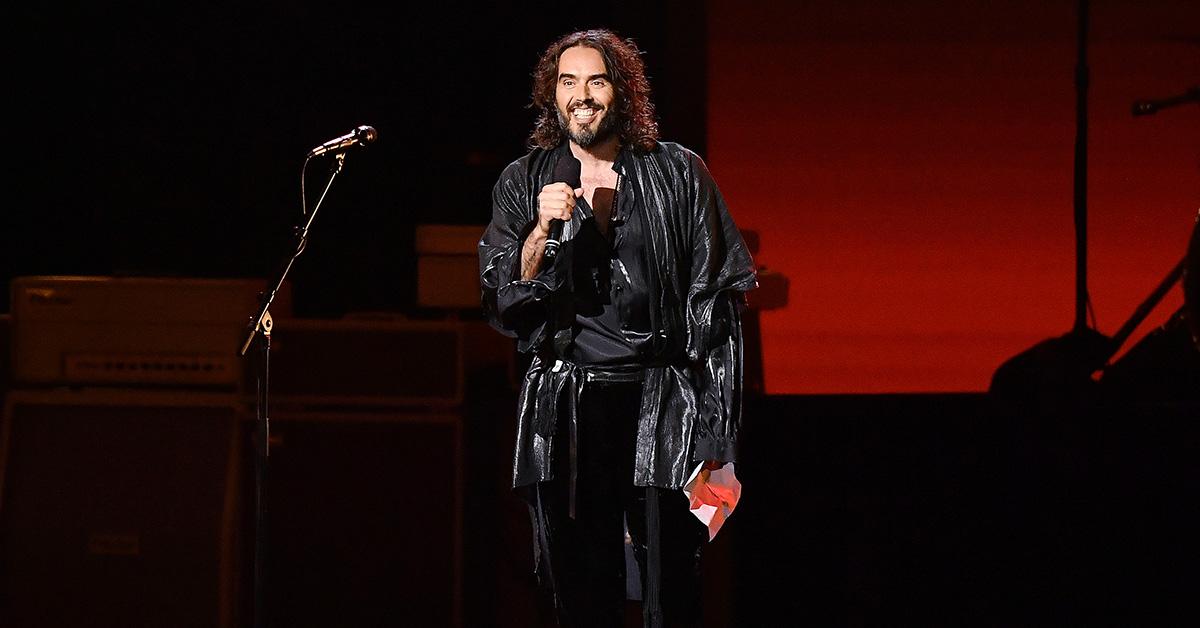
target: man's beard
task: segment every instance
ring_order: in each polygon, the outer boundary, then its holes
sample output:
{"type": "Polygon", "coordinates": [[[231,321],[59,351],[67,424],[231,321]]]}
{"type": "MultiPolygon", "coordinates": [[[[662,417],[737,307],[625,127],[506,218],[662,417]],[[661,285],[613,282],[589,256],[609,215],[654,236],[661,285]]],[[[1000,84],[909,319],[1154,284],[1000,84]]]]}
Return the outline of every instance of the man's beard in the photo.
{"type": "Polygon", "coordinates": [[[557,117],[560,128],[575,144],[585,149],[604,142],[616,133],[618,114],[613,110],[607,108],[603,110],[605,114],[598,125],[581,126],[578,131],[572,130],[569,119],[561,110],[557,110],[557,117]]]}

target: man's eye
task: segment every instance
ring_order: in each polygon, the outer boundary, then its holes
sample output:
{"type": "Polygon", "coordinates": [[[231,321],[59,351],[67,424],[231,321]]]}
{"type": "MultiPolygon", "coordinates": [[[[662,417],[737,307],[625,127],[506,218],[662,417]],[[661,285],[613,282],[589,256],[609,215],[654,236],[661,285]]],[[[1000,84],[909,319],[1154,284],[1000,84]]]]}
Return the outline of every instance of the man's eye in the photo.
{"type": "Polygon", "coordinates": [[[568,80],[564,80],[562,84],[566,87],[573,87],[574,85],[574,81],[568,80]]]}
{"type": "Polygon", "coordinates": [[[597,81],[593,81],[593,85],[596,87],[603,87],[605,83],[601,80],[595,80],[597,81]]]}

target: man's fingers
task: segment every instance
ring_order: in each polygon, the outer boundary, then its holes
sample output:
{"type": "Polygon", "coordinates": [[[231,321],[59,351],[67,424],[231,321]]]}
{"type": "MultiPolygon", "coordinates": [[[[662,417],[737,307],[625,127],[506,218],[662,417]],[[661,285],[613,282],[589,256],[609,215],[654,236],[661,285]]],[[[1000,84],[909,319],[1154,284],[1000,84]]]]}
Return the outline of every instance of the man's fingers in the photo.
{"type": "Polygon", "coordinates": [[[575,200],[573,196],[566,195],[556,192],[551,193],[545,193],[539,196],[539,207],[546,210],[563,210],[570,211],[575,205],[575,200]]]}
{"type": "Polygon", "coordinates": [[[544,193],[554,190],[560,191],[567,196],[573,192],[572,188],[568,184],[560,182],[547,184],[543,187],[541,192],[544,193]]]}
{"type": "Polygon", "coordinates": [[[575,205],[574,198],[570,197],[556,196],[548,196],[539,198],[539,204],[541,207],[554,208],[561,208],[572,207],[575,205]]]}
{"type": "Polygon", "coordinates": [[[579,195],[567,190],[556,189],[554,190],[544,190],[539,195],[539,201],[543,203],[557,201],[567,204],[574,205],[574,199],[579,195]]]}
{"type": "Polygon", "coordinates": [[[563,218],[569,218],[573,212],[574,206],[563,203],[549,202],[547,203],[542,203],[539,212],[541,214],[548,214],[552,217],[563,218]]]}
{"type": "Polygon", "coordinates": [[[548,229],[549,221],[555,219],[570,221],[575,204],[575,199],[583,190],[575,191],[568,185],[561,182],[545,185],[538,196],[540,222],[543,227],[548,229]]]}

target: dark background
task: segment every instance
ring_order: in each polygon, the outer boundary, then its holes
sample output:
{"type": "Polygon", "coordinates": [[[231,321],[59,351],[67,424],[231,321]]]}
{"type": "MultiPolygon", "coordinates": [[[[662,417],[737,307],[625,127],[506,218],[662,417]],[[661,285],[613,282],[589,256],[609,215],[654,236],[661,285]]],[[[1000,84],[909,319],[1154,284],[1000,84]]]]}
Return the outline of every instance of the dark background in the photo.
{"type": "MultiPolygon", "coordinates": [[[[35,274],[267,277],[290,248],[289,229],[300,221],[300,170],[307,150],[364,123],[379,130],[377,143],[350,153],[314,224],[310,244],[292,274],[296,315],[318,319],[372,311],[416,313],[414,231],[419,224],[481,225],[488,220],[490,187],[505,164],[521,155],[534,114],[527,108],[530,70],[544,46],[567,30],[603,25],[635,39],[644,50],[665,137],[706,153],[706,11],[704,3],[604,3],[575,8],[547,3],[322,8],[274,2],[232,6],[44,8],[11,10],[6,29],[9,163],[1,235],[4,279],[35,274]]],[[[1192,370],[1151,369],[1164,353],[1149,355],[1106,390],[1068,398],[1046,381],[1031,384],[1022,404],[978,394],[756,396],[748,400],[742,478],[749,489],[737,515],[709,549],[710,625],[998,626],[1174,624],[1179,615],[1195,617],[1197,488],[1199,443],[1192,370]]],[[[546,616],[533,595],[524,507],[506,490],[513,393],[502,373],[486,370],[470,381],[463,410],[463,615],[466,625],[528,626],[546,616]]],[[[364,503],[399,490],[389,480],[412,471],[403,460],[387,458],[392,446],[412,446],[407,432],[333,421],[309,423],[296,458],[279,466],[278,495],[308,499],[306,477],[329,496],[359,496],[364,503]],[[362,464],[373,483],[338,474],[362,464]]],[[[338,510],[325,501],[275,522],[295,546],[287,556],[302,568],[308,539],[359,541],[350,554],[313,556],[329,566],[388,556],[397,546],[384,529],[356,539],[350,529],[364,520],[351,499],[338,510]]],[[[271,579],[276,603],[308,608],[295,590],[355,601],[342,613],[405,625],[395,600],[412,598],[380,581],[363,591],[338,582],[304,583],[282,569],[271,579]]],[[[309,165],[307,187],[310,208],[324,186],[327,159],[309,165]]],[[[402,526],[408,505],[387,501],[378,513],[402,526]]],[[[415,560],[450,560],[449,548],[431,545],[415,560]]],[[[1158,336],[1177,349],[1178,327],[1158,336]]],[[[1177,366],[1194,365],[1194,353],[1178,354],[1177,366]]],[[[368,355],[384,369],[393,355],[368,355]]]]}
{"type": "MultiPolygon", "coordinates": [[[[376,127],[380,139],[368,149],[351,153],[313,223],[309,246],[293,274],[298,314],[335,317],[354,310],[408,310],[415,303],[413,231],[416,224],[485,224],[490,218],[490,189],[503,166],[522,154],[534,116],[529,108],[530,72],[542,49],[565,31],[604,25],[635,39],[644,50],[666,136],[704,150],[704,5],[669,11],[668,5],[604,3],[573,14],[549,3],[493,4],[433,3],[416,10],[393,5],[320,7],[270,2],[239,5],[100,7],[72,10],[20,8],[10,23],[14,34],[9,85],[8,141],[16,148],[4,221],[5,280],[31,274],[125,274],[266,278],[291,247],[290,227],[301,222],[300,183],[304,154],[311,148],[364,124],[376,127]]],[[[327,180],[328,157],[308,164],[307,197],[312,208],[327,180]]]]}

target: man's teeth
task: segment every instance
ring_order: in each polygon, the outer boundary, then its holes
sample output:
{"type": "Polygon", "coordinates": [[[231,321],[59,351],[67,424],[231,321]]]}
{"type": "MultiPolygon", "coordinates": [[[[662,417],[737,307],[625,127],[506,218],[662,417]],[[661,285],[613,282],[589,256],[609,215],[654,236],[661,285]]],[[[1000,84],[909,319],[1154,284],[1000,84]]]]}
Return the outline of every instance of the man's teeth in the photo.
{"type": "Polygon", "coordinates": [[[588,108],[580,108],[573,111],[574,116],[578,118],[590,118],[594,116],[595,110],[588,108]]]}

